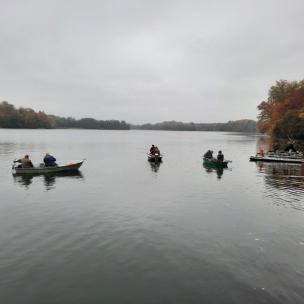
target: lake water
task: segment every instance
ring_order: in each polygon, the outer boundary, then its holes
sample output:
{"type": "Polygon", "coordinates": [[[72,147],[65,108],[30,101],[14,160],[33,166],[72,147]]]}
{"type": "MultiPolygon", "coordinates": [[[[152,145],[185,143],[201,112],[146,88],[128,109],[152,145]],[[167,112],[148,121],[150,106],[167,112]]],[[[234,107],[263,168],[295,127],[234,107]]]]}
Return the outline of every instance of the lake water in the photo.
{"type": "Polygon", "coordinates": [[[131,303],[161,303],[165,304],[220,303],[304,303],[304,167],[300,165],[260,164],[249,162],[249,156],[256,152],[260,136],[232,133],[200,132],[58,130],[0,130],[0,303],[23,304],[131,303]],[[11,163],[13,159],[29,153],[34,163],[39,163],[46,152],[53,154],[61,161],[86,158],[80,173],[66,176],[38,176],[26,178],[12,176],[11,163]],[[217,171],[203,167],[201,156],[207,149],[222,150],[226,158],[232,160],[228,169],[217,171]],[[147,162],[147,150],[152,143],[158,145],[164,155],[164,162],[156,167],[147,162]]]}

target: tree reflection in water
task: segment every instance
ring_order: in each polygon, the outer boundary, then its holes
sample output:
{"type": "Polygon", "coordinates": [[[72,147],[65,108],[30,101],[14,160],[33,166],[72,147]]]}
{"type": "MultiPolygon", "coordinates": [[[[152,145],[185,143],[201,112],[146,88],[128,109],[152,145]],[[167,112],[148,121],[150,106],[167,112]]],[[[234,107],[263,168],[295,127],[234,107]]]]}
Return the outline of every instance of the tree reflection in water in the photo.
{"type": "Polygon", "coordinates": [[[81,172],[77,171],[73,172],[68,172],[41,174],[35,174],[13,175],[14,181],[14,182],[27,189],[29,189],[31,184],[35,181],[35,178],[39,178],[43,177],[43,182],[46,189],[47,190],[51,190],[55,188],[56,180],[59,178],[80,179],[84,178],[81,172]]]}
{"type": "Polygon", "coordinates": [[[259,172],[264,174],[265,186],[266,184],[265,192],[266,196],[273,198],[278,205],[282,205],[286,206],[287,204],[293,208],[299,210],[304,210],[304,203],[301,198],[304,190],[304,165],[300,164],[277,163],[257,162],[256,166],[259,172]]]}

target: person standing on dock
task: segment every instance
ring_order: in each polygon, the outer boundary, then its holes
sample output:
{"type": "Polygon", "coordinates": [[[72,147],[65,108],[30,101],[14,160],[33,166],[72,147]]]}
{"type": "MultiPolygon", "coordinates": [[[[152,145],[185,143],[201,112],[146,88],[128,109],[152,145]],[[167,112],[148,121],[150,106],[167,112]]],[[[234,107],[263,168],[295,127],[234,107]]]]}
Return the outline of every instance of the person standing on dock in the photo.
{"type": "Polygon", "coordinates": [[[263,158],[265,156],[265,152],[263,148],[260,148],[259,153],[263,158]]]}

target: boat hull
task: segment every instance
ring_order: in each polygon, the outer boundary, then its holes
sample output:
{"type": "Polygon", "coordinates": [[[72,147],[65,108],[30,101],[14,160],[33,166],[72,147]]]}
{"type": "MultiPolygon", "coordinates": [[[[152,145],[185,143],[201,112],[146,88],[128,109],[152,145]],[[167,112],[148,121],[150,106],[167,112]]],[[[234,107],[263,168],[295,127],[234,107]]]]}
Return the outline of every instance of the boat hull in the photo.
{"type": "Polygon", "coordinates": [[[250,159],[250,161],[255,161],[255,162],[259,161],[268,162],[272,162],[289,163],[293,163],[304,164],[304,159],[298,158],[291,158],[281,157],[271,156],[273,157],[265,156],[251,156],[250,159]]]}
{"type": "Polygon", "coordinates": [[[157,163],[158,162],[162,162],[162,155],[156,156],[158,155],[148,155],[148,160],[149,162],[153,162],[157,163]]]}
{"type": "Polygon", "coordinates": [[[50,167],[43,167],[23,168],[13,168],[13,172],[15,175],[30,174],[45,174],[52,173],[71,172],[78,171],[78,170],[81,166],[85,160],[81,160],[83,161],[72,162],[66,165],[50,167]]]}
{"type": "Polygon", "coordinates": [[[228,166],[228,161],[226,161],[220,162],[215,159],[208,159],[204,158],[203,163],[204,166],[206,166],[218,168],[227,168],[228,166]]]}

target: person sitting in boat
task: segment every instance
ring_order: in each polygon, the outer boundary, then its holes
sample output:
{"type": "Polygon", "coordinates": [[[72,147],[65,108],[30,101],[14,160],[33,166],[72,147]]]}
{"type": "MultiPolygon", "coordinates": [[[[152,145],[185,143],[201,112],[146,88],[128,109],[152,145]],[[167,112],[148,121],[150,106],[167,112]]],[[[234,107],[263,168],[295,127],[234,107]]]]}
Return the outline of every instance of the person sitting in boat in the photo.
{"type": "Polygon", "coordinates": [[[56,162],[56,158],[51,155],[48,153],[47,152],[43,160],[45,165],[45,167],[52,167],[57,166],[56,162]]]}
{"type": "Polygon", "coordinates": [[[33,166],[33,164],[29,157],[29,155],[25,155],[24,157],[18,160],[14,161],[15,162],[21,163],[20,164],[20,166],[18,167],[23,168],[32,168],[33,166]]]}
{"type": "Polygon", "coordinates": [[[217,160],[217,161],[222,163],[224,160],[224,156],[222,152],[223,151],[218,151],[217,160]]]}
{"type": "Polygon", "coordinates": [[[213,151],[209,150],[204,154],[204,158],[208,159],[212,159],[213,157],[213,151]]]}
{"type": "Polygon", "coordinates": [[[150,149],[150,154],[154,155],[155,153],[155,147],[152,143],[152,145],[150,149]]]}
{"type": "Polygon", "coordinates": [[[155,147],[154,154],[155,155],[160,155],[160,151],[158,147],[155,147]]]}
{"type": "Polygon", "coordinates": [[[286,152],[296,152],[296,150],[294,146],[294,143],[291,141],[289,141],[288,144],[284,150],[286,152]]]}

